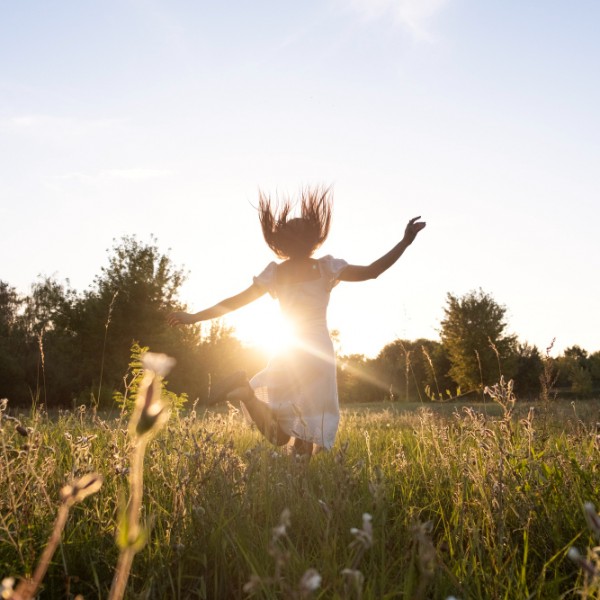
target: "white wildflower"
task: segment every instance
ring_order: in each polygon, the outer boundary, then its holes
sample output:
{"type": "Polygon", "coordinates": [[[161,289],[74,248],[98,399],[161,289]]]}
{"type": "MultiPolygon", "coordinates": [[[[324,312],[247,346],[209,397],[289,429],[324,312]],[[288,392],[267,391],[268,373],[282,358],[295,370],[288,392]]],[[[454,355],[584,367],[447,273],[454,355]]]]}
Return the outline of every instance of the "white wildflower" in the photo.
{"type": "Polygon", "coordinates": [[[364,513],[362,517],[363,523],[362,529],[354,528],[349,529],[351,533],[355,538],[355,545],[362,545],[365,549],[372,547],[373,541],[372,516],[368,513],[364,513]]]}
{"type": "Polygon", "coordinates": [[[359,598],[360,598],[362,593],[364,582],[364,576],[361,571],[357,569],[346,568],[341,571],[341,573],[345,581],[345,586],[347,594],[351,593],[359,598]]]}
{"type": "Polygon", "coordinates": [[[586,502],[584,505],[584,513],[589,529],[594,533],[596,537],[600,538],[600,517],[597,513],[594,504],[590,502],[586,502]]]}
{"type": "Polygon", "coordinates": [[[309,568],[303,575],[299,583],[299,587],[302,592],[311,592],[316,590],[320,587],[322,579],[321,575],[313,568],[309,568]]]}
{"type": "Polygon", "coordinates": [[[596,566],[582,555],[577,548],[571,547],[566,555],[581,568],[594,578],[598,573],[596,566]]]}
{"type": "Polygon", "coordinates": [[[144,369],[152,371],[161,377],[165,377],[171,370],[176,363],[175,359],[165,354],[161,353],[145,352],[141,358],[142,365],[144,369]]]}
{"type": "Polygon", "coordinates": [[[15,579],[12,577],[4,578],[0,584],[0,598],[3,600],[12,598],[14,593],[14,589],[15,579]]]}
{"type": "Polygon", "coordinates": [[[262,581],[260,577],[256,574],[252,574],[249,581],[243,585],[243,591],[248,594],[253,593],[259,589],[262,585],[262,581]]]}

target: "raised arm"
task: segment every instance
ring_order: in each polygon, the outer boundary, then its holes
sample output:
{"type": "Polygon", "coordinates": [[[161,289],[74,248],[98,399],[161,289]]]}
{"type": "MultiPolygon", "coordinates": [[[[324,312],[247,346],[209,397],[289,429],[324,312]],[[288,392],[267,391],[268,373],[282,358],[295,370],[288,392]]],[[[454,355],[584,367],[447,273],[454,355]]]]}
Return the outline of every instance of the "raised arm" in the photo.
{"type": "Polygon", "coordinates": [[[254,284],[240,293],[228,298],[209,308],[193,314],[184,312],[174,312],[168,315],[167,322],[172,326],[183,324],[187,325],[220,317],[228,313],[238,309],[254,301],[266,293],[266,289],[254,284]]]}
{"type": "Polygon", "coordinates": [[[409,245],[413,242],[417,235],[427,224],[419,221],[420,217],[415,217],[409,221],[406,227],[403,239],[387,253],[369,265],[365,266],[357,265],[349,265],[343,269],[339,276],[340,281],[358,282],[376,278],[382,273],[391,267],[400,257],[409,245]]]}

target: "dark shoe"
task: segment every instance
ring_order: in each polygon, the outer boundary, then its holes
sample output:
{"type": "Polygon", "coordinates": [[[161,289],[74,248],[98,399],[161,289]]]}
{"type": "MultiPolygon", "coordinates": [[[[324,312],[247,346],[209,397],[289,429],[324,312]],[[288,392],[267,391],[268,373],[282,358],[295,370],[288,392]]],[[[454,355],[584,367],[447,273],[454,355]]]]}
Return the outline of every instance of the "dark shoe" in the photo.
{"type": "Polygon", "coordinates": [[[215,404],[224,401],[229,393],[238,388],[244,387],[248,385],[248,379],[245,371],[239,371],[221,380],[213,386],[211,386],[207,401],[208,404],[215,404]]]}

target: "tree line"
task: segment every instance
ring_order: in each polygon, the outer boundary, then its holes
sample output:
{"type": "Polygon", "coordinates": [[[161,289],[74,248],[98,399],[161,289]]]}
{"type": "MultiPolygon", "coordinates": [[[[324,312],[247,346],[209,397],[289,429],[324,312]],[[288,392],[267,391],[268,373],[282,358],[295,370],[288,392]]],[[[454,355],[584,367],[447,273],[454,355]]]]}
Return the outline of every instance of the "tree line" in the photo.
{"type": "MultiPolygon", "coordinates": [[[[132,361],[132,350],[141,346],[176,357],[177,367],[170,376],[169,389],[193,399],[205,400],[212,381],[241,368],[252,374],[264,367],[268,357],[256,349],[243,345],[221,321],[184,328],[169,328],[164,319],[171,310],[186,310],[178,295],[186,273],[158,248],[156,238],[144,243],[130,235],[116,241],[108,253],[108,260],[87,291],[80,293],[52,277],[43,277],[32,285],[29,295],[21,295],[7,282],[0,280],[0,396],[18,405],[42,404],[51,407],[91,403],[102,408],[112,406],[115,396],[126,392],[132,361]]],[[[533,398],[558,392],[584,398],[600,390],[600,351],[592,354],[574,345],[557,358],[507,333],[506,309],[481,289],[459,296],[447,293],[439,340],[397,340],[385,346],[374,359],[358,355],[338,356],[338,379],[341,402],[398,401],[440,401],[482,393],[485,386],[495,384],[501,376],[514,379],[517,397],[533,398]]]]}

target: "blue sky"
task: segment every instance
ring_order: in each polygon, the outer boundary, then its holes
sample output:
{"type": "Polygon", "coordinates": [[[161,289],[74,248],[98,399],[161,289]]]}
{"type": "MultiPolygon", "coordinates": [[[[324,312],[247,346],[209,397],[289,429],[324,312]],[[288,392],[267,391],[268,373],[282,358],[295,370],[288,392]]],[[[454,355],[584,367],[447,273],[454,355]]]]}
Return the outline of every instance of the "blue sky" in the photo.
{"type": "MultiPolygon", "coordinates": [[[[90,286],[115,238],[133,234],[146,241],[154,233],[160,246],[190,272],[181,297],[195,311],[243,289],[273,257],[262,241],[254,207],[258,189],[286,194],[308,184],[332,184],[336,195],[332,232],[322,251],[358,264],[372,261],[400,240],[407,218],[421,214],[429,226],[394,268],[372,283],[339,285],[332,297],[329,326],[340,329],[342,351],[372,354],[397,337],[436,339],[447,291],[459,295],[481,287],[507,308],[508,331],[544,349],[556,336],[556,352],[576,343],[591,351],[600,350],[600,245],[598,238],[600,167],[599,3],[595,2],[476,2],[464,0],[330,0],[295,2],[86,1],[0,3],[0,217],[2,222],[0,278],[25,293],[38,275],[53,275],[81,291],[90,286]]],[[[229,319],[244,339],[270,338],[277,308],[267,297],[229,319]]]]}

